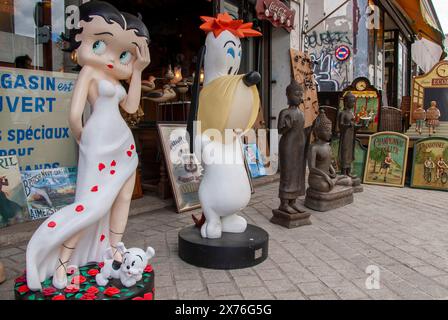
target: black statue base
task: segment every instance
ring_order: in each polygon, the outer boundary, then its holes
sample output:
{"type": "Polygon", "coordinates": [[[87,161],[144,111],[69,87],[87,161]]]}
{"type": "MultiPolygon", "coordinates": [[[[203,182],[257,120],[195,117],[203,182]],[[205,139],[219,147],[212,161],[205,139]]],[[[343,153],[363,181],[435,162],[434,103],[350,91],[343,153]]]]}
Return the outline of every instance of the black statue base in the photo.
{"type": "Polygon", "coordinates": [[[304,213],[300,213],[290,214],[280,210],[276,209],[274,209],[273,211],[272,209],[273,216],[270,220],[271,223],[283,226],[290,229],[295,228],[306,225],[310,225],[312,224],[310,220],[310,213],[306,212],[304,213]]]}
{"type": "Polygon", "coordinates": [[[353,191],[353,187],[336,186],[331,192],[325,193],[319,192],[309,188],[306,190],[305,206],[316,211],[323,212],[336,209],[350,204],[354,202],[353,191]]]}
{"type": "Polygon", "coordinates": [[[213,269],[237,269],[251,267],[264,261],[268,255],[268,246],[269,236],[267,232],[256,226],[248,224],[245,233],[223,233],[221,239],[205,239],[201,237],[200,231],[197,227],[193,226],[188,227],[181,230],[178,235],[179,249],[179,257],[186,262],[195,266],[213,269]]]}
{"type": "Polygon", "coordinates": [[[15,284],[14,291],[16,300],[154,300],[155,291],[154,284],[154,272],[150,264],[146,267],[141,280],[137,282],[135,286],[127,288],[122,285],[119,279],[111,279],[107,285],[103,287],[96,285],[95,276],[100,270],[98,264],[94,263],[80,268],[76,281],[80,284],[78,286],[70,285],[61,290],[55,289],[52,285],[52,277],[42,283],[42,291],[35,292],[30,290],[27,285],[25,274],[15,280],[15,284]]]}

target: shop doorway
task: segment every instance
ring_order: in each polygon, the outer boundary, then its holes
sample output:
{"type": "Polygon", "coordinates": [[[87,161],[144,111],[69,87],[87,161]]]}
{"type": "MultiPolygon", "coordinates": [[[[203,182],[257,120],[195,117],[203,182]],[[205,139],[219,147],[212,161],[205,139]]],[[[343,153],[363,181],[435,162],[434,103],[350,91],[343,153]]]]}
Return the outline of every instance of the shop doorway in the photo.
{"type": "Polygon", "coordinates": [[[199,16],[213,16],[215,12],[215,0],[198,0],[192,1],[176,0],[126,0],[107,0],[118,9],[140,17],[149,30],[151,63],[143,72],[142,80],[151,82],[155,89],[145,92],[142,86],[142,97],[141,106],[143,115],[138,119],[138,123],[132,126],[140,161],[139,173],[143,191],[155,192],[160,198],[168,198],[171,194],[170,184],[157,129],[157,124],[162,122],[177,123],[186,123],[191,99],[191,86],[196,68],[198,51],[205,42],[205,34],[199,27],[202,22],[199,16]],[[162,98],[155,98],[152,94],[156,92],[163,94],[162,98]]]}
{"type": "Polygon", "coordinates": [[[153,0],[149,1],[139,0],[129,0],[125,1],[117,0],[107,0],[113,5],[121,11],[128,12],[135,15],[141,15],[142,19],[148,28],[150,33],[151,41],[150,47],[151,59],[151,64],[145,71],[144,77],[147,74],[159,78],[164,77],[170,65],[171,67],[180,66],[182,69],[182,77],[191,77],[195,69],[196,61],[196,56],[200,47],[204,44],[205,38],[205,34],[199,28],[201,23],[200,16],[204,15],[209,16],[214,14],[213,1],[205,0],[201,0],[189,1],[187,6],[185,1],[181,0],[153,0]]]}

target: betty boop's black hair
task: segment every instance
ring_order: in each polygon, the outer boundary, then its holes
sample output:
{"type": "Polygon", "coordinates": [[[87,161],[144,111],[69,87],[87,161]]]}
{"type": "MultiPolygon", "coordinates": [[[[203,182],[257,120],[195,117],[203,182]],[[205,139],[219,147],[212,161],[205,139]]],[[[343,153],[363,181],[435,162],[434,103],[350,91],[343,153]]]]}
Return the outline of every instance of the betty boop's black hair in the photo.
{"type": "MultiPolygon", "coordinates": [[[[80,21],[89,22],[93,20],[93,16],[101,16],[108,24],[112,24],[114,22],[118,23],[124,30],[134,30],[136,35],[140,37],[145,37],[149,44],[149,31],[143,22],[137,17],[125,12],[121,12],[109,3],[102,1],[90,1],[79,6],[79,13],[80,21]]],[[[69,46],[63,51],[71,52],[77,49],[81,44],[81,42],[76,41],[76,35],[81,34],[84,28],[80,28],[78,29],[72,29],[68,37],[64,35],[61,37],[65,40],[69,42],[69,46]]]]}

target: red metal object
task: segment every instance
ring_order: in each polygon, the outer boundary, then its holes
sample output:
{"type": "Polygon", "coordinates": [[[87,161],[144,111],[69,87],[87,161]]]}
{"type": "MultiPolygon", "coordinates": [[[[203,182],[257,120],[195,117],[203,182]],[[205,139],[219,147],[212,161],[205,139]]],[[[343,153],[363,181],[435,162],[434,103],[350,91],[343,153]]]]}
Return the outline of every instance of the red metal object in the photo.
{"type": "Polygon", "coordinates": [[[294,28],[295,10],[291,9],[285,4],[279,0],[257,0],[256,9],[258,19],[263,20],[267,20],[271,22],[273,26],[278,27],[282,27],[289,32],[294,28]]]}

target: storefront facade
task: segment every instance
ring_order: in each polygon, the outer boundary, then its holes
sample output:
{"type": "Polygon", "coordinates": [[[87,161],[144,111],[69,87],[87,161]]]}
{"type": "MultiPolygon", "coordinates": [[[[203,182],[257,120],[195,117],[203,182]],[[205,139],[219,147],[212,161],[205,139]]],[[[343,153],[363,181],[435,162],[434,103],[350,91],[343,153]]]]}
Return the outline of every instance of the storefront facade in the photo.
{"type": "MultiPolygon", "coordinates": [[[[164,162],[156,124],[166,122],[185,123],[191,98],[189,91],[183,92],[172,86],[179,82],[190,86],[196,70],[197,54],[205,39],[205,33],[198,28],[201,23],[200,16],[211,16],[227,11],[232,17],[255,23],[253,27],[263,32],[263,37],[242,39],[243,52],[240,73],[257,71],[263,76],[259,88],[261,99],[261,111],[256,124],[257,129],[276,128],[278,112],[286,106],[285,90],[291,78],[290,63],[291,32],[282,27],[276,27],[267,19],[258,19],[256,8],[260,1],[250,0],[205,0],[195,1],[186,7],[184,1],[177,0],[161,1],[123,1],[109,0],[117,9],[141,16],[149,29],[151,38],[150,50],[152,62],[142,75],[142,79],[153,84],[163,95],[162,99],[152,99],[146,92],[142,92],[141,110],[134,116],[123,114],[134,134],[140,158],[138,183],[143,186],[142,190],[156,192],[162,199],[171,196],[170,184],[164,162]],[[174,81],[169,75],[175,75],[174,81]]],[[[2,121],[0,121],[1,155],[18,155],[22,171],[48,169],[60,167],[77,167],[77,145],[72,136],[68,124],[71,95],[79,69],[70,53],[62,50],[67,47],[65,37],[75,25],[77,7],[86,0],[57,0],[49,1],[7,0],[0,4],[0,31],[1,107],[2,121]],[[37,78],[50,83],[48,89],[37,83],[37,78]],[[48,139],[42,139],[39,135],[42,129],[47,131],[48,139]],[[25,138],[20,141],[11,137],[23,134],[25,138]],[[55,105],[42,105],[41,98],[55,105]],[[20,108],[21,100],[25,101],[25,107],[20,108]],[[13,95],[14,99],[6,98],[13,95]]],[[[274,6],[282,5],[289,8],[290,2],[275,1],[274,6]]],[[[296,31],[300,18],[293,21],[296,31]]]]}
{"type": "MultiPolygon", "coordinates": [[[[413,59],[412,46],[421,35],[417,35],[405,10],[395,2],[384,0],[372,0],[334,1],[324,0],[322,1],[304,1],[303,50],[308,51],[315,63],[314,71],[320,92],[320,102],[324,104],[337,105],[337,97],[334,93],[340,92],[350,85],[355,78],[366,77],[382,94],[382,105],[400,107],[404,96],[409,96],[411,79],[418,69],[418,64],[426,64],[423,59],[413,59]]],[[[435,57],[427,57],[432,64],[435,57]]],[[[428,12],[431,12],[432,6],[428,6],[428,12]]]]}

